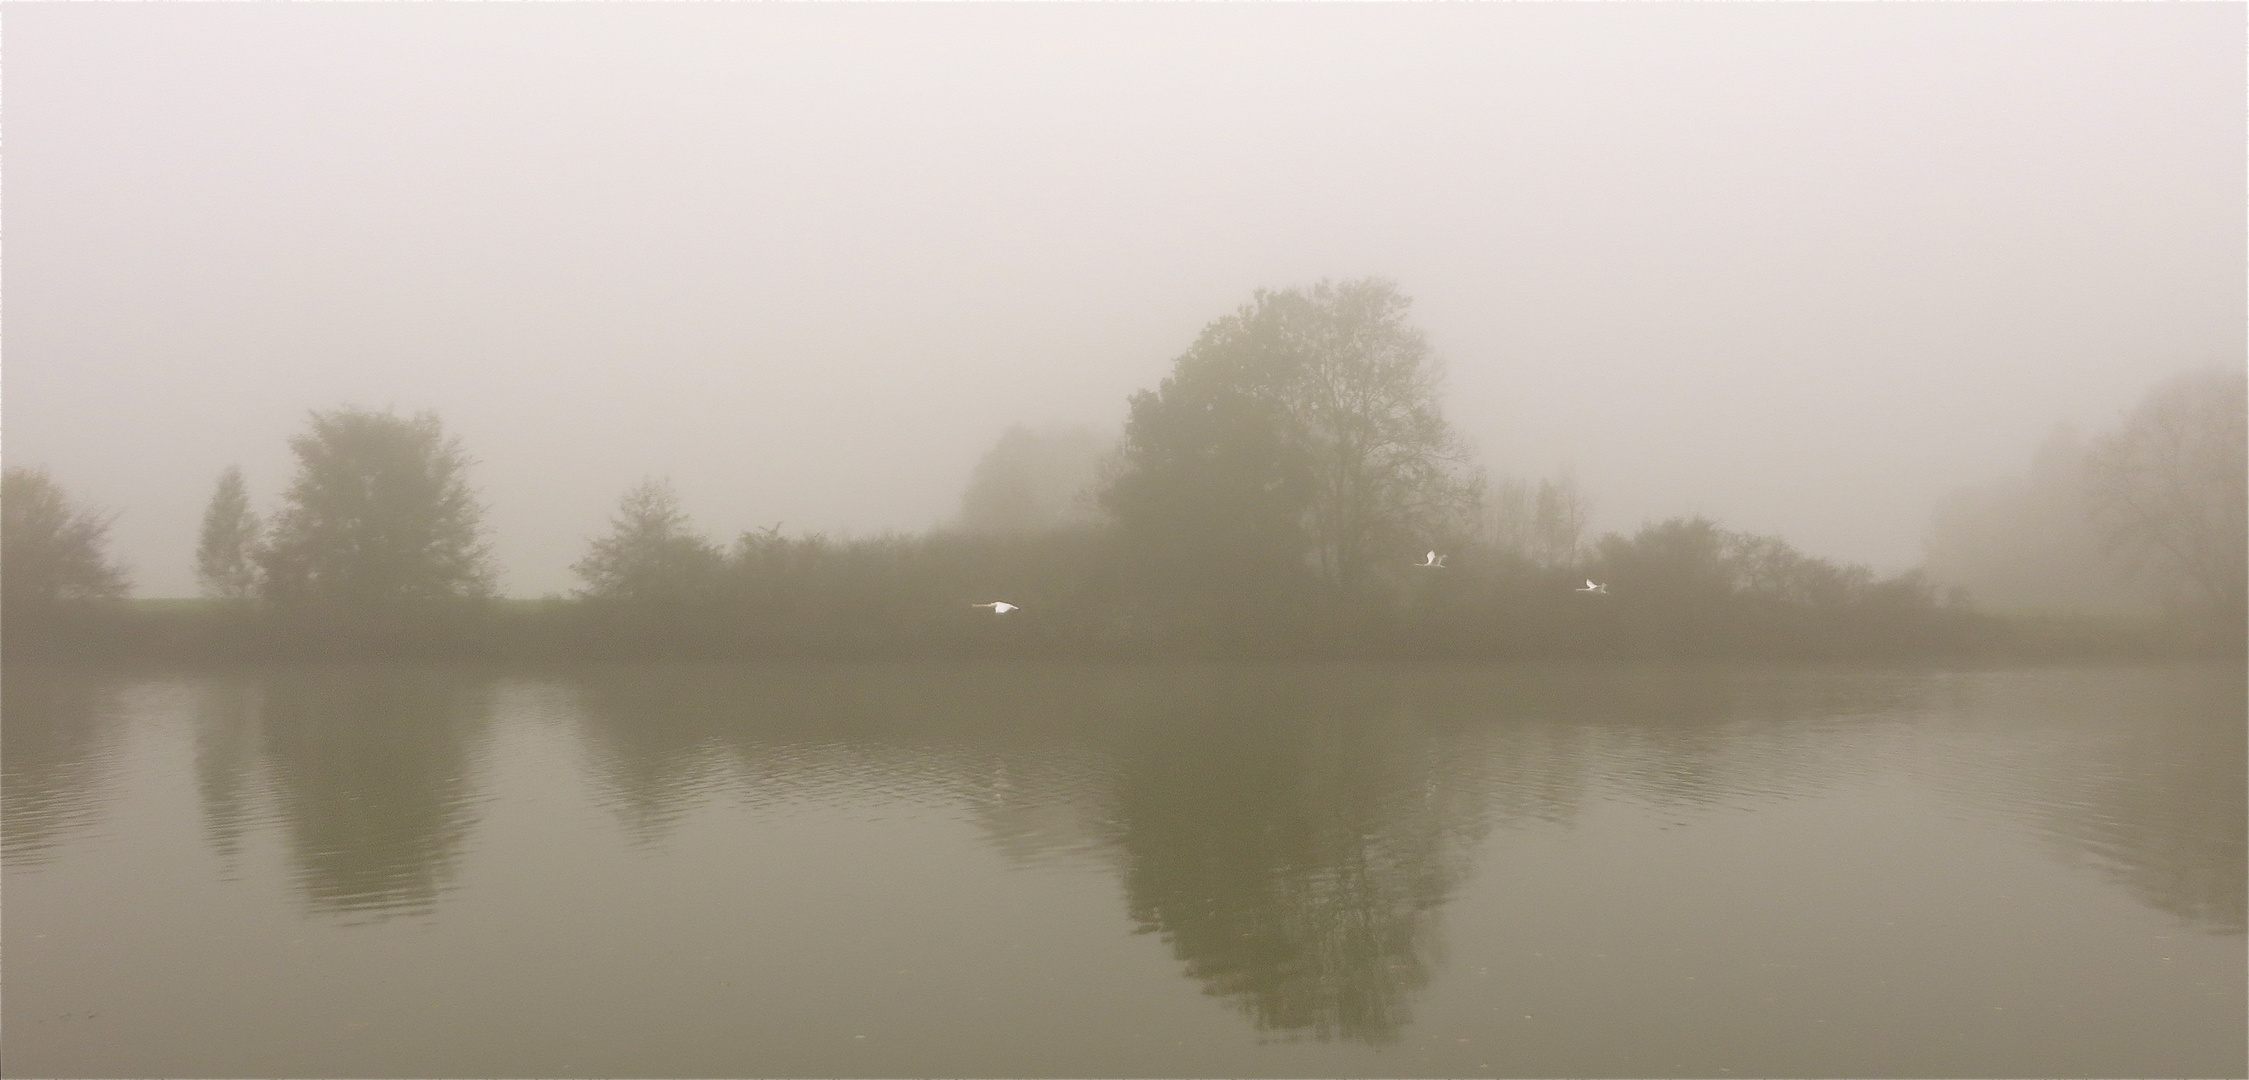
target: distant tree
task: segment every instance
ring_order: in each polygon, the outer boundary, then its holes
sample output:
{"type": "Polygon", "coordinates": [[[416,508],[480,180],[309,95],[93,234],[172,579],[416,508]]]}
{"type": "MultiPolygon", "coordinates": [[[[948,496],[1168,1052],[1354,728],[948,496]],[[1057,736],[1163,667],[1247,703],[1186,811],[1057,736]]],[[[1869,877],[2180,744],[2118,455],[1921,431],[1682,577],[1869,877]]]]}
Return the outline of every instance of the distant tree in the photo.
{"type": "Polygon", "coordinates": [[[1872,602],[1933,605],[1936,590],[1918,570],[1881,580],[1866,565],[1842,564],[1803,553],[1781,538],[1727,530],[1707,517],[1681,517],[1642,526],[1631,538],[1611,533],[1599,542],[1593,572],[1608,579],[1618,595],[1676,608],[1714,610],[1735,599],[1814,608],[1839,608],[1872,602]]]}
{"type": "Polygon", "coordinates": [[[707,595],[724,561],[719,549],[693,531],[669,481],[649,479],[629,490],[622,498],[609,536],[594,541],[588,555],[571,568],[587,583],[579,594],[593,599],[659,603],[675,603],[707,595]]]}
{"type": "Polygon", "coordinates": [[[1009,428],[977,464],[963,497],[959,524],[965,531],[987,535],[1030,534],[1095,520],[1100,509],[1093,499],[1099,468],[1113,441],[1093,431],[1076,427],[1036,431],[1019,425],[1009,428]]]}
{"type": "Polygon", "coordinates": [[[1438,371],[1422,334],[1405,320],[1410,301],[1385,280],[1370,279],[1258,294],[1250,304],[1208,325],[1157,390],[1133,395],[1121,468],[1103,499],[1128,536],[1165,551],[1170,563],[1200,565],[1208,576],[1235,578],[1240,570],[1305,566],[1346,593],[1358,588],[1375,562],[1452,523],[1472,502],[1474,490],[1462,444],[1442,419],[1437,400],[1438,371]]]}
{"type": "Polygon", "coordinates": [[[1484,506],[1486,515],[1483,522],[1490,541],[1501,551],[1527,559],[1531,557],[1535,514],[1535,494],[1530,482],[1520,477],[1502,475],[1487,493],[1484,506]]]}
{"type": "Polygon", "coordinates": [[[1676,655],[1719,655],[1728,652],[1841,656],[1927,648],[1946,637],[1949,617],[1937,606],[1937,589],[1918,569],[1881,579],[1867,566],[1837,563],[1802,553],[1780,538],[1726,530],[1708,518],[1689,517],[1648,524],[1630,537],[1612,534],[1601,539],[1587,573],[1611,587],[1610,596],[1592,602],[1611,605],[1618,624],[1641,646],[1676,655]]]}
{"type": "Polygon", "coordinates": [[[2239,367],[2186,374],[2156,387],[2117,430],[2097,440],[2087,460],[2088,500],[2107,549],[2135,573],[2167,594],[2207,608],[2238,631],[2249,595],[2249,508],[2249,379],[2239,367]]]}
{"type": "Polygon", "coordinates": [[[348,408],[311,414],[309,431],[290,440],[299,468],[269,542],[259,555],[265,595],[277,601],[335,603],[350,605],[406,603],[489,596],[495,576],[481,530],[481,508],[466,480],[470,459],[456,439],[447,437],[437,416],[427,412],[411,418],[348,408]]]}
{"type": "Polygon", "coordinates": [[[1541,479],[1534,487],[1528,480],[1512,477],[1502,478],[1486,499],[1492,539],[1501,549],[1544,566],[1574,565],[1582,550],[1588,514],[1587,503],[1572,477],[1564,475],[1556,479],[1541,479]]]}
{"type": "Polygon", "coordinates": [[[110,518],[88,509],[75,508],[64,491],[42,470],[10,466],[0,473],[0,598],[11,608],[21,610],[70,603],[116,600],[126,596],[129,586],[125,571],[109,559],[105,551],[110,518]]]}
{"type": "Polygon", "coordinates": [[[2087,445],[2074,430],[2064,424],[2053,431],[2035,453],[2027,473],[1955,491],[1937,502],[1925,543],[1925,565],[1931,577],[1960,588],[1979,607],[1994,611],[2025,613],[2064,611],[2130,613],[2146,609],[2146,600],[2128,584],[2104,549],[2089,512],[2086,485],[2087,445]]]}
{"type": "Polygon", "coordinates": [[[1731,597],[1744,581],[1743,567],[1735,557],[1739,545],[1737,537],[1713,520],[1697,516],[1644,525],[1631,538],[1611,533],[1598,542],[1596,570],[1621,594],[1645,599],[1652,604],[1711,609],[1731,597]]]}
{"type": "Polygon", "coordinates": [[[197,579],[206,595],[230,599],[244,599],[255,595],[260,579],[256,560],[261,525],[257,516],[250,508],[243,477],[238,467],[230,465],[221,475],[204,517],[196,558],[197,579]]]}
{"type": "Polygon", "coordinates": [[[1574,562],[1580,553],[1588,517],[1588,506],[1573,477],[1565,475],[1557,479],[1539,481],[1531,532],[1533,558],[1546,565],[1560,565],[1574,562]]]}
{"type": "Polygon", "coordinates": [[[1779,537],[1729,532],[1726,555],[1733,566],[1736,585],[1741,593],[1776,602],[1826,608],[1842,607],[1866,597],[1876,578],[1870,568],[1856,564],[1841,565],[1803,553],[1779,537]]]}

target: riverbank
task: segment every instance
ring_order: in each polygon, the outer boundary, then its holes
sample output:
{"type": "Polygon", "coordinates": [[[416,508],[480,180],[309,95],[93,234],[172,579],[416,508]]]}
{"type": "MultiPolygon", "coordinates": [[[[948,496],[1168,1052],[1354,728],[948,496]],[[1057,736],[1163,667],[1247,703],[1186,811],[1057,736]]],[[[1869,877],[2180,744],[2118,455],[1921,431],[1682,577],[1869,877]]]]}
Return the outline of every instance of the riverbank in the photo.
{"type": "Polygon", "coordinates": [[[1616,598],[1495,610],[1278,610],[1262,618],[1159,618],[1118,606],[992,612],[967,606],[810,619],[789,611],[636,608],[551,598],[495,601],[410,611],[366,612],[280,610],[206,600],[155,600],[10,615],[0,622],[0,650],[10,659],[283,661],[357,659],[532,661],[677,659],[702,661],[830,659],[1734,659],[1812,661],[1950,660],[1980,662],[2240,656],[2240,639],[2174,620],[2060,615],[2009,617],[1940,607],[1877,612],[1736,604],[1695,611],[1616,598]]]}

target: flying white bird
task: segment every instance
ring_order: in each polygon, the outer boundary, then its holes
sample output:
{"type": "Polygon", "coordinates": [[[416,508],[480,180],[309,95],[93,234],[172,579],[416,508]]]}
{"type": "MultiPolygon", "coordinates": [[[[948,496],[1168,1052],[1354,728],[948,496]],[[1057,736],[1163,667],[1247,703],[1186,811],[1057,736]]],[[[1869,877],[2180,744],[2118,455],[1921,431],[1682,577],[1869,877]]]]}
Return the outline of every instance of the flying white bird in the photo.
{"type": "Polygon", "coordinates": [[[1019,608],[1019,606],[1005,602],[976,603],[971,606],[992,608],[996,614],[1002,614],[1019,608]]]}
{"type": "Polygon", "coordinates": [[[1444,568],[1444,557],[1433,551],[1429,551],[1424,562],[1413,564],[1418,567],[1429,567],[1444,568]]]}
{"type": "Polygon", "coordinates": [[[1608,589],[1605,583],[1596,583],[1588,578],[1584,587],[1573,591],[1585,593],[1608,594],[1608,589]]]}

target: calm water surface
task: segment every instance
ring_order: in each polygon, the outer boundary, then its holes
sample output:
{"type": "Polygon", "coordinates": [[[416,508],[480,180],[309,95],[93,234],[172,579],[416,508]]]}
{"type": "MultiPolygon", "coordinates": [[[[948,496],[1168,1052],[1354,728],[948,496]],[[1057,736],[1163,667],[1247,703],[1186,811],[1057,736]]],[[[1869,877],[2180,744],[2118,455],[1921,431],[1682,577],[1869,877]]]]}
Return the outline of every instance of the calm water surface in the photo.
{"type": "Polygon", "coordinates": [[[128,673],[11,665],[0,682],[5,1055],[10,1076],[1842,1075],[2241,1076],[2249,1065],[2244,939],[2245,676],[2240,665],[1955,672],[1685,666],[1019,666],[619,667],[543,673],[351,666],[128,673]]]}

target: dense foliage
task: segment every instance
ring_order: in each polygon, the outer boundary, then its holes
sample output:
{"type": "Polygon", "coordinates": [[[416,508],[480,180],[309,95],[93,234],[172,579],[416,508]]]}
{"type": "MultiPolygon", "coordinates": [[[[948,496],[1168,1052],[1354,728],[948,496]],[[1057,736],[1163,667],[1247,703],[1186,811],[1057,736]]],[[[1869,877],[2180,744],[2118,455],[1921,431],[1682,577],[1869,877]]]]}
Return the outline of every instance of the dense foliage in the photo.
{"type": "Polygon", "coordinates": [[[73,504],[63,490],[42,470],[9,466],[0,477],[0,598],[13,613],[64,605],[115,600],[125,596],[129,585],[124,570],[107,556],[106,544],[110,518],[73,504]]]}
{"type": "Polygon", "coordinates": [[[299,467],[268,541],[258,553],[265,597],[282,605],[319,605],[366,608],[483,597],[491,594],[495,573],[480,530],[482,509],[466,480],[470,460],[456,438],[448,438],[434,413],[407,418],[355,409],[312,413],[309,430],[289,441],[299,467]]]}
{"type": "Polygon", "coordinates": [[[1167,608],[1191,610],[1205,619],[1262,618],[1307,602],[1356,603],[1391,556],[1434,539],[1459,537],[1473,512],[1477,490],[1461,443],[1440,415],[1437,372],[1424,336],[1405,319],[1410,302],[1388,281],[1366,280],[1257,294],[1251,303],[1209,325],[1157,389],[1132,396],[1121,467],[1104,499],[1145,590],[1167,608]]]}
{"type": "Polygon", "coordinates": [[[592,601],[648,607],[682,605],[708,596],[722,562],[720,554],[708,541],[694,532],[669,482],[649,479],[623,495],[610,535],[594,541],[588,555],[572,568],[586,583],[580,595],[592,601]]]}

